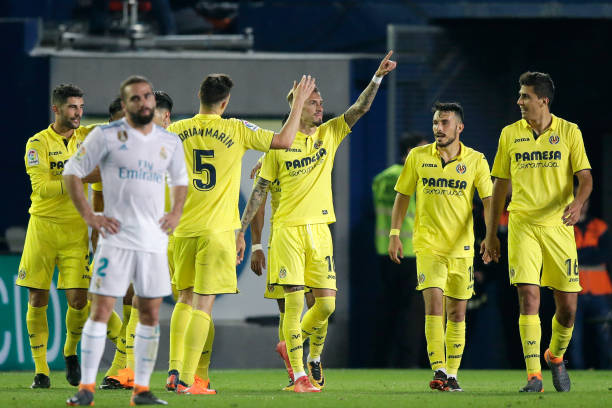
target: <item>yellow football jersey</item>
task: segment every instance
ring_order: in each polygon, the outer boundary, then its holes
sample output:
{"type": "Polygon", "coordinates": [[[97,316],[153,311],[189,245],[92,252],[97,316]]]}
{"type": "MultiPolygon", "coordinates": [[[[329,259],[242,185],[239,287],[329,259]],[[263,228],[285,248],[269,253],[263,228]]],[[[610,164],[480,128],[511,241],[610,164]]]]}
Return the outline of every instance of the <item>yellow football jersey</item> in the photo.
{"type": "MultiPolygon", "coordinates": [[[[271,223],[280,201],[280,196],[281,190],[280,183],[277,179],[270,183],[269,191],[270,195],[271,215],[271,223]]],[[[257,179],[261,172],[261,167],[256,173],[254,179],[253,188],[257,183],[257,179]]],[[[263,163],[264,155],[258,161],[259,163],[263,163]]]]}
{"type": "Polygon", "coordinates": [[[240,228],[238,205],[241,174],[241,160],[246,150],[251,149],[268,152],[274,135],[273,131],[261,129],[255,125],[238,119],[224,119],[217,115],[198,114],[192,118],[173,123],[168,127],[169,131],[177,134],[182,141],[190,184],[181,220],[174,234],[178,237],[191,237],[214,231],[225,231],[240,228]]]}
{"type": "Polygon", "coordinates": [[[473,257],[474,241],[472,205],[475,188],[482,199],[492,195],[492,183],[488,164],[483,154],[461,144],[460,154],[451,161],[444,164],[435,143],[413,148],[407,158],[400,176],[395,186],[397,192],[409,196],[416,192],[416,211],[413,240],[413,245],[415,252],[422,250],[449,257],[473,257]]]}
{"type": "Polygon", "coordinates": [[[96,125],[82,126],[75,130],[72,136],[68,139],[55,132],[50,124],[48,128],[32,136],[26,143],[25,165],[26,171],[30,178],[32,187],[30,214],[51,219],[58,222],[67,222],[82,219],[73,204],[63,183],[62,175],[64,167],[69,158],[77,151],[87,135],[96,125]]]}
{"type": "Polygon", "coordinates": [[[265,155],[260,175],[264,179],[271,181],[278,181],[282,189],[279,206],[273,217],[274,226],[292,226],[321,223],[335,223],[335,215],[333,205],[331,182],[331,175],[336,151],[342,140],[351,131],[343,116],[339,116],[328,121],[318,127],[315,133],[311,136],[298,132],[290,149],[272,151],[265,155]]]}
{"type": "Polygon", "coordinates": [[[536,138],[532,129],[526,120],[522,119],[506,127],[502,130],[491,174],[496,178],[510,179],[512,184],[512,199],[508,209],[513,215],[530,223],[543,226],[563,226],[562,215],[565,207],[573,201],[573,175],[578,171],[591,168],[587,157],[581,132],[577,125],[552,115],[552,123],[546,131],[536,138]]]}

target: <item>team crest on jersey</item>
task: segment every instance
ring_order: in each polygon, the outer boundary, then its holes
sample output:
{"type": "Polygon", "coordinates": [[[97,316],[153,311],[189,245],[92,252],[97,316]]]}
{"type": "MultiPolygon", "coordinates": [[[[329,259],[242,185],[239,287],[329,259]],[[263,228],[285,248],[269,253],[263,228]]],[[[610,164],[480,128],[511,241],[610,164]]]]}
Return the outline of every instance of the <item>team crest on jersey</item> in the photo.
{"type": "Polygon", "coordinates": [[[38,165],[39,163],[39,159],[38,155],[37,150],[33,149],[29,149],[27,153],[27,161],[29,166],[38,165]]]}
{"type": "Polygon", "coordinates": [[[18,279],[23,280],[26,278],[26,272],[25,268],[20,268],[18,274],[18,279]]]}
{"type": "Polygon", "coordinates": [[[273,292],[274,290],[274,285],[268,285],[267,289],[269,293],[270,292],[273,292]]]}
{"type": "Polygon", "coordinates": [[[123,142],[127,141],[128,137],[127,131],[123,130],[121,130],[117,133],[117,137],[119,141],[123,142]]]}
{"type": "Polygon", "coordinates": [[[283,279],[287,276],[287,272],[285,268],[284,267],[280,269],[279,274],[279,278],[283,279]]]}
{"type": "Polygon", "coordinates": [[[84,157],[86,153],[86,149],[85,146],[81,146],[77,152],[77,153],[75,156],[76,160],[81,161],[83,157],[84,157]]]}
{"type": "Polygon", "coordinates": [[[421,273],[418,278],[419,283],[422,284],[425,282],[425,275],[422,273],[421,273]]]}
{"type": "Polygon", "coordinates": [[[167,151],[166,151],[165,147],[162,146],[160,152],[160,157],[163,159],[167,159],[168,155],[167,151]]]}
{"type": "Polygon", "coordinates": [[[559,135],[555,134],[551,134],[551,137],[550,135],[549,140],[550,144],[551,144],[555,145],[559,143],[560,139],[559,135]]]}
{"type": "Polygon", "coordinates": [[[243,120],[243,124],[249,129],[253,131],[257,131],[259,128],[258,126],[245,120],[243,120]]]}
{"type": "Polygon", "coordinates": [[[317,149],[318,149],[322,146],[322,142],[321,140],[317,140],[314,144],[314,148],[317,149]]]}
{"type": "Polygon", "coordinates": [[[466,164],[460,163],[456,166],[456,170],[459,174],[463,174],[465,173],[467,169],[465,165],[466,164]]]}

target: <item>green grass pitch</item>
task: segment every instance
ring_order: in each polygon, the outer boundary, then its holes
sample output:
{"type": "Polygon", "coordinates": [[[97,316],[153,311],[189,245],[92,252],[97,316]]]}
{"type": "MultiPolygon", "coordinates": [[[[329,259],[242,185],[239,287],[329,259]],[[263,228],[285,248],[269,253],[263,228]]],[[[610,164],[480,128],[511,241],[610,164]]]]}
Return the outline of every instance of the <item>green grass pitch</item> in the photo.
{"type": "MultiPolygon", "coordinates": [[[[549,372],[544,373],[544,394],[518,394],[518,389],[526,383],[525,371],[460,370],[460,383],[466,392],[456,393],[432,391],[427,387],[432,375],[429,370],[357,370],[329,369],[325,370],[327,385],[321,394],[300,394],[280,391],[286,379],[282,369],[276,370],[215,370],[211,371],[213,387],[218,390],[218,394],[211,396],[199,396],[177,395],[164,390],[165,372],[155,372],[152,378],[152,391],[159,397],[168,401],[169,405],[182,408],[197,407],[280,407],[284,408],[315,407],[442,407],[450,408],[465,407],[583,407],[595,408],[612,407],[612,371],[571,371],[572,389],[571,393],[558,393],[554,390],[549,372]]],[[[52,388],[47,390],[34,390],[28,389],[34,374],[27,372],[2,372],[0,376],[0,407],[45,408],[65,406],[65,400],[77,391],[67,383],[62,372],[52,372],[51,377],[52,388]]],[[[120,390],[97,390],[94,404],[97,408],[129,406],[130,391],[120,390]]]]}

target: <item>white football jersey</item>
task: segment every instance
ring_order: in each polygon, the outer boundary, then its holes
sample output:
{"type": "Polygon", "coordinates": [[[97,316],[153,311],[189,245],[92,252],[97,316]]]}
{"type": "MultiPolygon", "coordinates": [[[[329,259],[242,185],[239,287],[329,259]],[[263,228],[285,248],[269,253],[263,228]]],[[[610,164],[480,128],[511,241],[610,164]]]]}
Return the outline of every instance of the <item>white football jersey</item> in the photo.
{"type": "Polygon", "coordinates": [[[103,126],[98,126],[91,132],[64,169],[64,175],[75,175],[81,178],[91,173],[99,164],[104,194],[104,215],[119,220],[121,230],[116,234],[106,234],[106,238],[100,237],[100,245],[108,245],[120,248],[151,252],[166,252],[168,237],[161,229],[159,221],[164,214],[165,186],[166,178],[169,186],[188,185],[188,179],[182,146],[177,136],[156,125],[150,133],[145,135],[131,127],[124,118],[103,126]]]}

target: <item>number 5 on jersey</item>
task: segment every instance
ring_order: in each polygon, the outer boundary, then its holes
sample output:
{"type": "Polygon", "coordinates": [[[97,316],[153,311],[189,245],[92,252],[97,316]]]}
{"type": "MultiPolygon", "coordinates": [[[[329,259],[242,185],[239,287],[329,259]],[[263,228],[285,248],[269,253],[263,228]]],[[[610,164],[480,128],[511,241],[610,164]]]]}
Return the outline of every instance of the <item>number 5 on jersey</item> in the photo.
{"type": "Polygon", "coordinates": [[[193,149],[193,173],[194,175],[193,184],[196,189],[202,191],[207,191],[213,189],[216,183],[216,171],[214,165],[210,163],[204,163],[202,159],[209,158],[214,158],[214,150],[207,150],[193,149]],[[194,176],[200,174],[204,175],[199,179],[194,176]]]}

